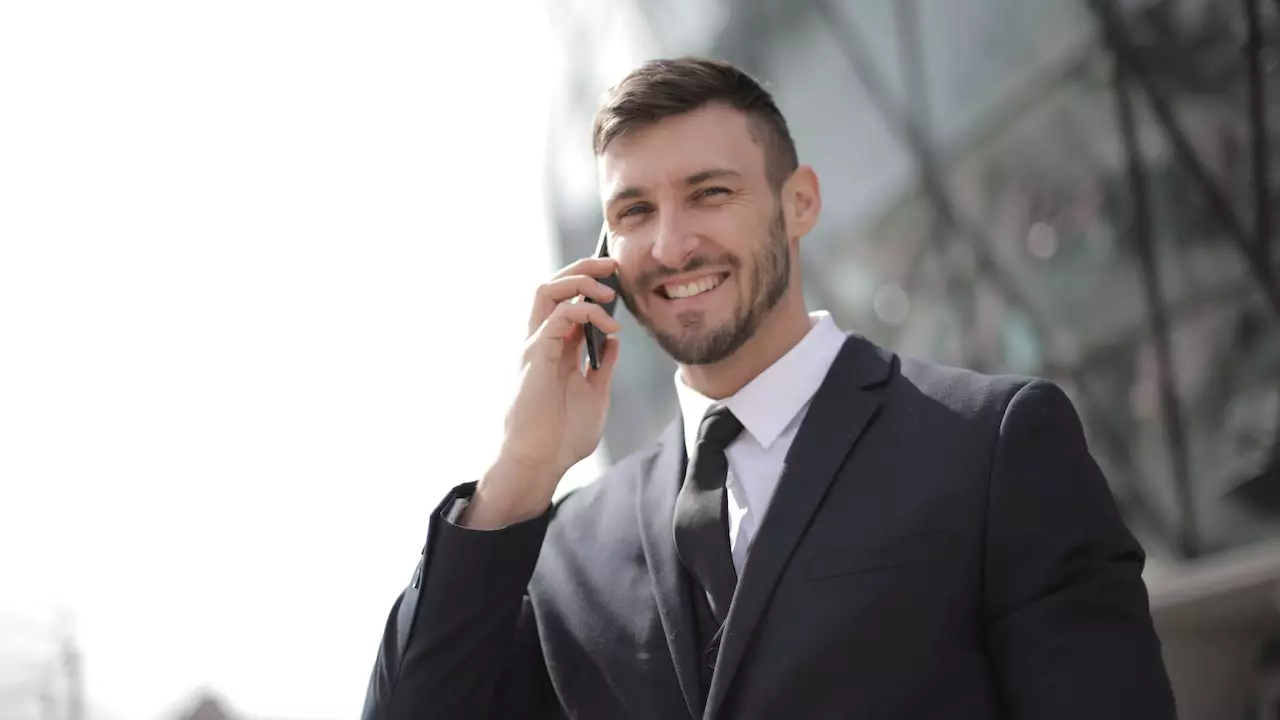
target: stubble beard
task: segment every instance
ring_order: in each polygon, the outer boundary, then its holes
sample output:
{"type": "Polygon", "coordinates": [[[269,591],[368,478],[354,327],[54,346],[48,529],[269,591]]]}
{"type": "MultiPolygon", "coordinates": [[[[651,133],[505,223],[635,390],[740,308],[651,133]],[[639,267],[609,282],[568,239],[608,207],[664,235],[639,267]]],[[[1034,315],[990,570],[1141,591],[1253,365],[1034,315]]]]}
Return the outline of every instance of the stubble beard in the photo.
{"type": "MultiPolygon", "coordinates": [[[[677,317],[681,329],[678,334],[657,328],[649,317],[638,311],[632,295],[625,287],[621,295],[627,308],[667,354],[681,365],[709,365],[723,361],[739,350],[755,333],[764,319],[781,301],[789,287],[791,262],[782,210],[778,207],[769,229],[767,243],[755,254],[747,299],[736,307],[733,317],[716,327],[707,327],[705,311],[693,310],[680,313],[677,317]]],[[[709,263],[703,258],[695,258],[678,272],[692,272],[709,263]]],[[[726,259],[741,280],[741,261],[732,257],[726,259]]]]}

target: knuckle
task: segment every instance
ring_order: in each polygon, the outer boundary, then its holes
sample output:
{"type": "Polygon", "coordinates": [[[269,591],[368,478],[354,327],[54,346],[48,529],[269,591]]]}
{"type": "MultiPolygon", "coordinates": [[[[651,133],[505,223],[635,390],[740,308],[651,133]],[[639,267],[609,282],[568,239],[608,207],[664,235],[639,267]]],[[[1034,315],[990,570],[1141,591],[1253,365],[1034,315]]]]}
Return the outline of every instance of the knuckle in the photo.
{"type": "Polygon", "coordinates": [[[566,319],[572,319],[578,317],[581,311],[578,304],[566,301],[559,302],[552,314],[557,318],[566,319]]]}
{"type": "Polygon", "coordinates": [[[583,289],[587,287],[591,278],[583,275],[566,275],[545,282],[539,286],[538,291],[539,297],[555,301],[562,301],[575,294],[580,294],[583,289]]]}

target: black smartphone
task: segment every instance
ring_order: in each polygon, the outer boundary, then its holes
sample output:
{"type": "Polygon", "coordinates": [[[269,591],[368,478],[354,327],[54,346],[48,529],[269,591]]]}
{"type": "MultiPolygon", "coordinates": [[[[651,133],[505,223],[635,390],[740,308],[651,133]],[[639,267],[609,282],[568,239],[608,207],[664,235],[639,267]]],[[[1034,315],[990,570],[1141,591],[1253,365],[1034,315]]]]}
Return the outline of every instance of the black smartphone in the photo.
{"type": "MultiPolygon", "coordinates": [[[[599,370],[603,347],[607,334],[588,322],[585,328],[585,336],[588,358],[592,370],[599,370]]],[[[619,281],[616,272],[604,278],[600,278],[600,282],[612,288],[615,292],[613,299],[604,303],[600,303],[609,315],[613,316],[618,299],[619,281]]],[[[596,250],[594,256],[598,258],[609,257],[607,246],[608,236],[608,226],[606,221],[602,225],[596,250]]],[[[588,298],[583,298],[590,302],[596,302],[588,298]]]]}

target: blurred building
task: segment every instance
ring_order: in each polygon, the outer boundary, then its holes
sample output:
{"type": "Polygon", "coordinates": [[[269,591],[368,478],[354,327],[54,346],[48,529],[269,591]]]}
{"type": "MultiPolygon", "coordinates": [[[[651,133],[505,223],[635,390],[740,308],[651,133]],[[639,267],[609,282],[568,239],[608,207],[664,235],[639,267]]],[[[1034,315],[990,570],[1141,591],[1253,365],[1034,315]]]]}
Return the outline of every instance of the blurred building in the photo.
{"type": "MultiPolygon", "coordinates": [[[[1250,0],[642,0],[600,4],[549,0],[550,15],[563,51],[564,82],[549,140],[548,170],[563,260],[590,254],[601,220],[588,128],[600,93],[644,58],[692,53],[731,60],[768,83],[788,120],[803,162],[814,165],[823,184],[823,221],[803,245],[802,260],[811,307],[829,308],[839,323],[899,352],[986,371],[1039,375],[1058,381],[1075,401],[1127,520],[1152,556],[1148,581],[1185,718],[1234,716],[1263,636],[1280,631],[1280,245],[1276,237],[1275,137],[1280,126],[1280,3],[1250,0]]],[[[618,375],[604,444],[615,460],[650,439],[676,413],[671,364],[625,316],[626,370],[618,375]]]]}
{"type": "Polygon", "coordinates": [[[204,692],[197,695],[177,716],[177,720],[241,720],[239,715],[235,714],[228,706],[225,700],[213,692],[204,692]]]}
{"type": "Polygon", "coordinates": [[[0,718],[7,720],[82,720],[86,719],[83,674],[83,658],[66,619],[38,613],[32,614],[0,613],[0,718]]]}
{"type": "MultiPolygon", "coordinates": [[[[182,702],[169,716],[176,720],[286,720],[283,718],[266,718],[260,715],[250,715],[241,711],[223,695],[215,690],[207,688],[193,694],[182,702]]],[[[291,718],[287,720],[300,720],[297,718],[291,718]]]]}

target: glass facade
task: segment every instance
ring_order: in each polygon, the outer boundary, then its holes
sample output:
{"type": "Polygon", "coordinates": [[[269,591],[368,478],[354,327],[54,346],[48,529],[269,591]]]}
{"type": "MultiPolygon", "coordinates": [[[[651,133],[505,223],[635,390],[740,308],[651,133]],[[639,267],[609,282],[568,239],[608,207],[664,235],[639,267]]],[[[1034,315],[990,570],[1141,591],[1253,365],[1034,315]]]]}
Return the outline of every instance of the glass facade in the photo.
{"type": "MultiPolygon", "coordinates": [[[[564,95],[557,102],[547,164],[563,258],[589,254],[600,222],[588,128],[600,92],[636,63],[653,56],[698,53],[733,61],[768,83],[791,126],[802,160],[815,166],[823,185],[824,217],[801,251],[810,306],[830,309],[840,324],[902,353],[982,370],[1046,376],[1060,383],[1074,400],[1127,519],[1153,556],[1195,557],[1280,536],[1280,257],[1273,225],[1272,135],[1280,128],[1277,3],[1206,0],[1123,2],[1080,0],[820,0],[807,1],[553,3],[552,20],[566,46],[564,95]]],[[[606,439],[607,455],[616,460],[647,441],[674,415],[673,365],[625,316],[626,368],[619,373],[606,439]]]]}

